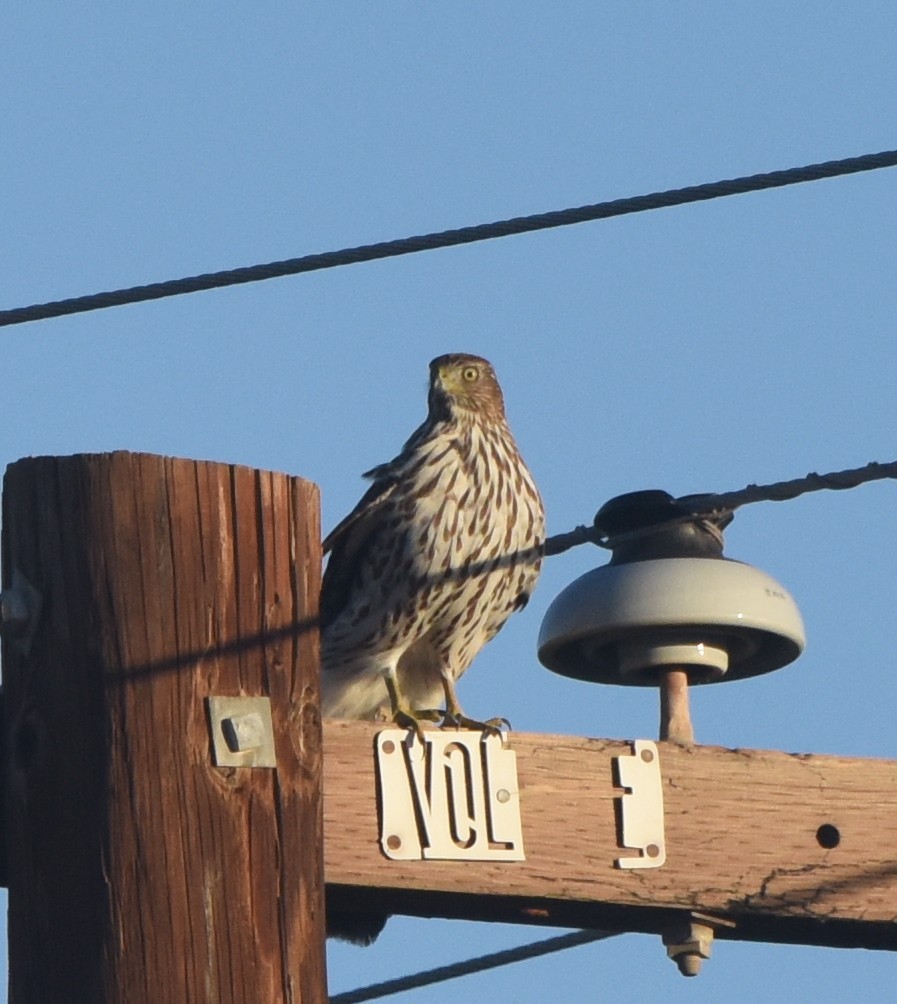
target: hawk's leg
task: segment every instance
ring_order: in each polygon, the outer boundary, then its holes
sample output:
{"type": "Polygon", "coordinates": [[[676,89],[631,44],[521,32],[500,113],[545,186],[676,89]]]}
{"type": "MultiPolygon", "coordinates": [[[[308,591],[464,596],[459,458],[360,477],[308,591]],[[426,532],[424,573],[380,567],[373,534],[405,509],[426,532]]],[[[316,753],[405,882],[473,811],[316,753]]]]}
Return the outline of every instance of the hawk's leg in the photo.
{"type": "Polygon", "coordinates": [[[507,719],[499,717],[481,721],[469,718],[464,714],[457,696],[453,676],[447,671],[442,678],[442,682],[445,695],[445,703],[446,709],[442,720],[441,727],[463,728],[498,734],[511,728],[510,723],[507,719]]]}
{"type": "Polygon", "coordinates": [[[439,721],[442,717],[442,713],[434,710],[412,709],[410,705],[402,695],[398,683],[395,666],[390,666],[383,675],[389,696],[393,722],[401,728],[413,728],[422,744],[423,740],[421,721],[439,721]]]}

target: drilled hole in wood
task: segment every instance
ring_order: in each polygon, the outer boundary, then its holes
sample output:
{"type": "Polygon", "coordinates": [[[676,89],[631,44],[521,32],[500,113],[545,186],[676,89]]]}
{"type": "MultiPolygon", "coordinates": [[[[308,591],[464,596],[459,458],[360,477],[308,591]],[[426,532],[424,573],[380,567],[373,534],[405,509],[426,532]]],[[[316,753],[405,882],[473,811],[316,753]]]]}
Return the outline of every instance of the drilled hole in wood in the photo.
{"type": "Polygon", "coordinates": [[[816,839],[820,846],[826,849],[833,849],[839,845],[841,837],[840,832],[837,827],[831,824],[823,824],[816,830],[816,839]]]}

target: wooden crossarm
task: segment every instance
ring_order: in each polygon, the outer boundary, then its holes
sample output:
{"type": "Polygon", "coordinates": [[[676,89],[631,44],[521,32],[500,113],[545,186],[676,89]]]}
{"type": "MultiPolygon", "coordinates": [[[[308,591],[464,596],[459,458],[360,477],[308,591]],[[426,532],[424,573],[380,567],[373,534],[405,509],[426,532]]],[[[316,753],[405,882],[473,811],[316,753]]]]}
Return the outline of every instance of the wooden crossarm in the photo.
{"type": "Polygon", "coordinates": [[[623,869],[614,864],[621,856],[621,790],[613,758],[633,752],[629,742],[564,736],[512,733],[509,741],[517,756],[525,861],[390,861],[380,849],[374,747],[378,725],[327,721],[325,725],[325,872],[330,902],[343,908],[376,907],[389,912],[647,932],[662,932],[685,911],[697,911],[734,922],[734,927],[718,930],[718,936],[749,940],[896,949],[897,941],[897,762],[878,760],[659,743],[667,859],[659,868],[623,869]]]}

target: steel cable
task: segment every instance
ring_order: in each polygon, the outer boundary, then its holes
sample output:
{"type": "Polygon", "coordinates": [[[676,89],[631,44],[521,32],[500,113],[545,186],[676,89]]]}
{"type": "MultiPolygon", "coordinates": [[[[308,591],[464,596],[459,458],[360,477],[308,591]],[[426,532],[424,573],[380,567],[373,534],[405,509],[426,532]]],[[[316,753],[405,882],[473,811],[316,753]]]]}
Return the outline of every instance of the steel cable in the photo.
{"type": "Polygon", "coordinates": [[[763,190],[883,168],[897,166],[897,150],[878,153],[755,175],[505,220],[273,262],[115,290],[0,311],[0,327],[38,320],[302,273],[569,225],[763,190]]]}

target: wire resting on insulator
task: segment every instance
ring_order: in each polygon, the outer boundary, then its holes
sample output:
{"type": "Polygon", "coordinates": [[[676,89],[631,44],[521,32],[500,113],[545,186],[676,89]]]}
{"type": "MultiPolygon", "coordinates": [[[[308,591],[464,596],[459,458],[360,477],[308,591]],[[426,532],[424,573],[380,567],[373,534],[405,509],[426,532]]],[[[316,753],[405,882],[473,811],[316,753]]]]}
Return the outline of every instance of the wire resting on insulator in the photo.
{"type": "MultiPolygon", "coordinates": [[[[825,490],[848,490],[876,480],[897,479],[897,461],[884,463],[871,462],[862,467],[843,470],[820,475],[814,471],[800,478],[762,485],[752,484],[738,490],[720,493],[692,494],[675,498],[668,496],[668,519],[664,526],[670,526],[676,523],[688,524],[701,517],[707,521],[706,527],[715,525],[723,527],[730,521],[734,510],[749,504],[766,501],[787,501],[808,493],[825,490]]],[[[587,542],[610,549],[625,541],[626,529],[610,531],[597,516],[592,526],[579,525],[570,531],[546,538],[544,549],[545,556],[555,556],[587,542]]],[[[643,535],[643,530],[635,530],[639,536],[643,535]]]]}

